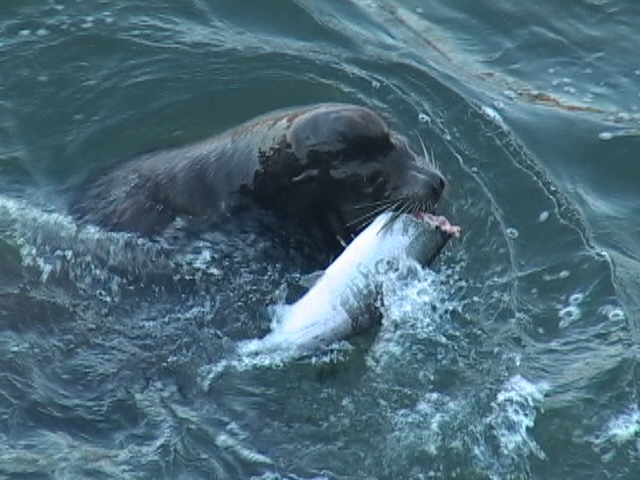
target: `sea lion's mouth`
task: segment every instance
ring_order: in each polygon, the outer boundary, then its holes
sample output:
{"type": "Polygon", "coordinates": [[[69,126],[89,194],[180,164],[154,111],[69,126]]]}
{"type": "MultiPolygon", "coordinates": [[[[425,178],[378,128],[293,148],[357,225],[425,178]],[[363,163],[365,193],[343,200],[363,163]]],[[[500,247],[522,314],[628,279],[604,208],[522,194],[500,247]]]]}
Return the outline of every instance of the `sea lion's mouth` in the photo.
{"type": "Polygon", "coordinates": [[[436,213],[437,204],[429,198],[422,196],[410,196],[412,197],[394,198],[386,199],[379,202],[371,203],[356,207],[354,209],[361,209],[368,208],[365,212],[346,223],[346,229],[352,229],[351,238],[355,236],[359,230],[366,227],[376,216],[388,212],[392,213],[388,221],[389,224],[404,214],[412,216],[421,221],[439,229],[444,233],[455,237],[459,237],[461,232],[461,228],[449,222],[447,218],[436,213]]]}
{"type": "Polygon", "coordinates": [[[454,225],[444,216],[436,214],[437,200],[435,202],[425,197],[417,199],[407,199],[404,204],[397,212],[398,214],[403,213],[409,213],[422,222],[426,223],[440,230],[444,233],[457,238],[461,235],[461,226],[454,225]]]}
{"type": "Polygon", "coordinates": [[[443,232],[451,236],[458,238],[461,233],[461,227],[456,225],[451,224],[449,220],[446,217],[432,213],[424,212],[417,212],[413,214],[416,218],[423,222],[433,226],[439,229],[443,232]]]}

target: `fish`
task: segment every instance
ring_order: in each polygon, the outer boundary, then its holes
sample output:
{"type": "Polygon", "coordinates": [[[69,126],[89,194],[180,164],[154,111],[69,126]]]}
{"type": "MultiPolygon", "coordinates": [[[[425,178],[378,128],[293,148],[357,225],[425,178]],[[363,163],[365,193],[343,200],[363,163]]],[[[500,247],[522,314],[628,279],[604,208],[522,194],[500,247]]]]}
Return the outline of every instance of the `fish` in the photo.
{"type": "Polygon", "coordinates": [[[381,322],[382,315],[381,308],[384,303],[383,292],[383,282],[386,276],[404,260],[410,259],[425,267],[430,267],[450,238],[460,236],[461,228],[453,225],[444,217],[425,213],[403,214],[385,212],[379,216],[349,244],[342,254],[333,261],[314,285],[295,303],[275,308],[270,332],[263,338],[244,340],[238,346],[237,353],[244,358],[261,355],[277,355],[281,358],[295,358],[310,354],[341,340],[345,340],[369,330],[381,322]]]}

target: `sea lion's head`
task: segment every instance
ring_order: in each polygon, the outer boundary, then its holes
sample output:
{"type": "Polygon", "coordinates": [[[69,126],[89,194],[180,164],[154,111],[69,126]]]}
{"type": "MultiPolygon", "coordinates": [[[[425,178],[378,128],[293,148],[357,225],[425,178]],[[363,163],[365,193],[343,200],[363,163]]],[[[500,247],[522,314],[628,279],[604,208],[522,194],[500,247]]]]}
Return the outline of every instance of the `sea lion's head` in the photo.
{"type": "Polygon", "coordinates": [[[338,251],[373,220],[380,213],[391,210],[400,213],[433,212],[446,186],[444,178],[426,157],[417,156],[409,147],[405,138],[389,129],[380,116],[366,108],[349,105],[327,105],[292,114],[284,142],[261,156],[262,169],[255,183],[263,202],[269,202],[271,207],[293,217],[307,229],[314,237],[333,251],[338,251]]]}

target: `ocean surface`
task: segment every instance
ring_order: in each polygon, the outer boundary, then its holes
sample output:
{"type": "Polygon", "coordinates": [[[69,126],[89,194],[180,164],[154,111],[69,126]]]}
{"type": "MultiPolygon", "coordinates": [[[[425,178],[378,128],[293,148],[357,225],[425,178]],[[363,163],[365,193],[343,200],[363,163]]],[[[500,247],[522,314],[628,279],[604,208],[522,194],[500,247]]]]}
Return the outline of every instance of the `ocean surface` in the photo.
{"type": "Polygon", "coordinates": [[[29,0],[0,2],[0,479],[558,479],[640,479],[640,54],[640,2],[633,0],[582,0],[526,2],[515,0],[402,0],[250,1],[246,0],[116,1],[29,0]],[[269,328],[269,308],[300,292],[312,267],[283,248],[270,226],[216,234],[179,246],[77,224],[65,211],[69,188],[89,173],[145,151],[197,141],[272,110],[320,102],[351,102],[375,109],[420,152],[422,140],[450,184],[438,211],[463,228],[462,238],[449,242],[436,271],[388,281],[381,329],[307,358],[281,364],[248,365],[216,376],[211,373],[236,342],[264,334],[269,328]]]}

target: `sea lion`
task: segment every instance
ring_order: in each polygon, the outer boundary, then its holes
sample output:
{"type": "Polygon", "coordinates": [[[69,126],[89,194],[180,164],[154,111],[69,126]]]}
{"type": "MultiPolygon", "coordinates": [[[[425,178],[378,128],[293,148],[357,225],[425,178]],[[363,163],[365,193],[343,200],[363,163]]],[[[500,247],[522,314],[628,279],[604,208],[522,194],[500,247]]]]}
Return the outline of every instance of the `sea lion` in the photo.
{"type": "Polygon", "coordinates": [[[200,222],[230,217],[252,205],[268,211],[302,229],[315,241],[334,253],[341,251],[377,214],[387,210],[399,212],[432,212],[445,188],[445,179],[426,158],[422,159],[410,149],[405,138],[390,129],[378,114],[367,108],[345,104],[322,104],[276,112],[250,121],[217,136],[189,145],[145,154],[121,165],[106,174],[85,181],[72,200],[71,210],[80,219],[114,230],[131,231],[146,235],[160,234],[179,217],[200,222]]]}

